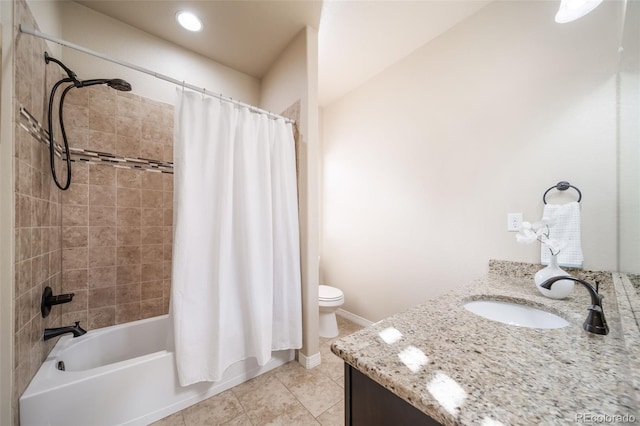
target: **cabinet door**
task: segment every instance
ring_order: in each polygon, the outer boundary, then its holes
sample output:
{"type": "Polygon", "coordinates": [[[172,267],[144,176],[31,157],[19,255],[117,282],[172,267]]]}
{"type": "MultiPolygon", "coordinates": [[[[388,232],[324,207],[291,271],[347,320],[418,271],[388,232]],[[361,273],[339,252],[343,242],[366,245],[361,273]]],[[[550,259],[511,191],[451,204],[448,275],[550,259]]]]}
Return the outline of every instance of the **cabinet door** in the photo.
{"type": "Polygon", "coordinates": [[[345,362],[345,426],[400,426],[404,425],[419,426],[436,426],[441,424],[427,415],[349,365],[345,362]]]}

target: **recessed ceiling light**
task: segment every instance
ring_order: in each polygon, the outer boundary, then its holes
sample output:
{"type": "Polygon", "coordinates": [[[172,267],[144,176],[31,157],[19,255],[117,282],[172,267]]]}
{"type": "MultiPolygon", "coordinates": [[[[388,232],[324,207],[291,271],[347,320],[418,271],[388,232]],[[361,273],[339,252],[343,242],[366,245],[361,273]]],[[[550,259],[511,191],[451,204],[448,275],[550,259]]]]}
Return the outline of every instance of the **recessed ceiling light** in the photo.
{"type": "Polygon", "coordinates": [[[184,11],[179,11],[176,15],[176,19],[181,26],[186,29],[194,32],[201,31],[203,27],[201,20],[197,16],[190,12],[184,11]]]}

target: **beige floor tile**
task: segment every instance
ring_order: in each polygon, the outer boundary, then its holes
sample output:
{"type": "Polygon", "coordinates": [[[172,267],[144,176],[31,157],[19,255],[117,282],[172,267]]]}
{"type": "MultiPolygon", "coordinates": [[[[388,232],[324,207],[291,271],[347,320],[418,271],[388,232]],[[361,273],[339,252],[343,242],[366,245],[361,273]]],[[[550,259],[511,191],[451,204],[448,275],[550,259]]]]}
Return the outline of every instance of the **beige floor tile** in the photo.
{"type": "Polygon", "coordinates": [[[339,331],[339,337],[343,337],[356,332],[364,328],[360,325],[350,321],[342,317],[337,316],[337,320],[339,331]]]}
{"type": "Polygon", "coordinates": [[[235,386],[231,389],[239,399],[241,396],[266,384],[275,373],[276,369],[267,372],[250,380],[235,386]]]}
{"type": "Polygon", "coordinates": [[[343,382],[344,378],[344,367],[342,364],[330,363],[325,363],[324,361],[316,368],[333,381],[337,383],[343,382]]]}
{"type": "Polygon", "coordinates": [[[325,347],[321,347],[320,351],[321,357],[321,364],[317,368],[326,375],[336,382],[343,381],[344,373],[344,361],[340,358],[331,352],[329,348],[325,347]]]}
{"type": "Polygon", "coordinates": [[[223,424],[222,426],[253,426],[249,418],[246,414],[242,414],[242,415],[230,421],[223,424]]]}
{"type": "Polygon", "coordinates": [[[221,425],[243,415],[243,409],[238,399],[232,391],[228,390],[183,410],[185,425],[190,426],[221,425]]]}
{"type": "Polygon", "coordinates": [[[184,420],[183,418],[182,411],[180,411],[162,419],[156,422],[152,423],[152,426],[185,426],[184,420]]]}
{"type": "Polygon", "coordinates": [[[317,368],[307,370],[299,364],[289,363],[292,365],[287,364],[287,368],[278,369],[276,376],[291,392],[314,417],[319,415],[338,402],[343,396],[343,390],[328,376],[324,374],[317,368]]]}
{"type": "Polygon", "coordinates": [[[204,426],[208,425],[243,426],[276,425],[289,426],[321,425],[326,426],[343,425],[344,414],[343,399],[343,361],[329,350],[333,341],[359,330],[363,327],[338,316],[339,336],[331,339],[320,338],[321,365],[311,370],[306,370],[297,362],[293,361],[195,405],[156,422],[153,426],[204,426]]]}
{"type": "Polygon", "coordinates": [[[254,425],[263,424],[268,424],[277,418],[284,415],[300,404],[293,395],[278,379],[275,375],[271,375],[264,383],[262,383],[254,389],[245,393],[239,397],[240,402],[249,418],[254,425]]]}
{"type": "Polygon", "coordinates": [[[333,381],[343,390],[343,396],[344,394],[344,378],[336,380],[333,381]]]}
{"type": "Polygon", "coordinates": [[[319,337],[319,342],[320,346],[330,346],[332,342],[339,339],[340,337],[341,336],[336,336],[338,337],[330,338],[319,337]]]}
{"type": "Polygon", "coordinates": [[[319,426],[320,424],[307,410],[298,403],[298,404],[279,416],[265,423],[254,423],[255,426],[319,426]]]}
{"type": "Polygon", "coordinates": [[[344,406],[344,401],[342,400],[321,414],[317,419],[322,426],[344,426],[345,415],[344,406]]]}
{"type": "Polygon", "coordinates": [[[275,371],[275,376],[289,389],[301,385],[314,378],[322,374],[318,368],[306,369],[300,364],[297,362],[293,361],[282,366],[275,371]]]}

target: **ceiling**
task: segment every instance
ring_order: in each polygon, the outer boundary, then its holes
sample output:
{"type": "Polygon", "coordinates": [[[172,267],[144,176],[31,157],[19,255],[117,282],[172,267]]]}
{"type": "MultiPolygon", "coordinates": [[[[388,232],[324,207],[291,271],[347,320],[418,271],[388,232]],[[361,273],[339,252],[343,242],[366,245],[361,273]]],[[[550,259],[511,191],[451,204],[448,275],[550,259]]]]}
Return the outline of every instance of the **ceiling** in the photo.
{"type": "Polygon", "coordinates": [[[486,5],[489,0],[389,0],[385,1],[343,0],[318,1],[314,0],[210,0],[183,1],[175,0],[76,0],[87,7],[257,78],[261,78],[295,35],[307,25],[319,29],[319,100],[322,107],[329,104],[486,5]],[[175,15],[178,10],[190,10],[199,15],[204,24],[203,31],[196,33],[187,32],[176,24],[175,15]]]}
{"type": "Polygon", "coordinates": [[[324,3],[319,32],[319,101],[322,106],[329,104],[452,27],[490,2],[483,0],[423,0],[405,1],[389,0],[387,1],[329,1],[324,3]]]}
{"type": "Polygon", "coordinates": [[[220,1],[194,0],[80,0],[76,2],[158,37],[169,41],[257,78],[261,78],[276,58],[299,31],[307,25],[317,28],[319,24],[322,4],[318,1],[278,1],[262,0],[220,1]],[[200,17],[204,25],[203,30],[195,33],[183,29],[176,23],[175,14],[181,10],[191,11],[200,17]]]}

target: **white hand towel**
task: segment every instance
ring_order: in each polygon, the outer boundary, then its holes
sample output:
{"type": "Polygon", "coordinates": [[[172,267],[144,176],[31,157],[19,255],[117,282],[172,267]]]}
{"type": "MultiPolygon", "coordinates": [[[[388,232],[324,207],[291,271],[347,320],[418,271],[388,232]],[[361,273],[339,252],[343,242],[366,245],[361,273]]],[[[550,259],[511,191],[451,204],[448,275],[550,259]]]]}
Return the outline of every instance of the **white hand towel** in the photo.
{"type": "MultiPolygon", "coordinates": [[[[560,252],[558,256],[558,262],[559,266],[574,267],[581,268],[584,260],[581,245],[580,216],[580,210],[579,203],[574,201],[566,204],[560,205],[547,204],[544,206],[543,217],[549,217],[554,221],[549,227],[549,237],[566,243],[566,245],[560,252]]],[[[548,264],[550,257],[550,249],[545,245],[541,243],[541,264],[548,264]]]]}

